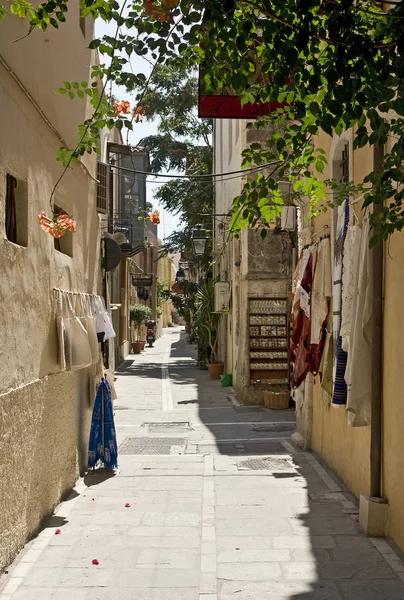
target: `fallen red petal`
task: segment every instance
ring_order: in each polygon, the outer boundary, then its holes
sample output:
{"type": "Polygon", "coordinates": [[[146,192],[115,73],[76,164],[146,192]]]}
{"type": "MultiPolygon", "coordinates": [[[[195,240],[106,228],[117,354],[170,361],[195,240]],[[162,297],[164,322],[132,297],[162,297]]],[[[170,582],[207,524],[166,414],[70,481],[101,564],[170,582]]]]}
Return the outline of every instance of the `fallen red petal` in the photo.
{"type": "Polygon", "coordinates": [[[99,561],[97,559],[93,559],[92,562],[93,565],[99,565],[99,561]]]}
{"type": "Polygon", "coordinates": [[[126,503],[125,506],[127,508],[129,508],[131,505],[128,503],[126,503]]]}
{"type": "Polygon", "coordinates": [[[55,531],[55,535],[57,535],[61,534],[61,530],[60,529],[56,529],[55,531]]]}

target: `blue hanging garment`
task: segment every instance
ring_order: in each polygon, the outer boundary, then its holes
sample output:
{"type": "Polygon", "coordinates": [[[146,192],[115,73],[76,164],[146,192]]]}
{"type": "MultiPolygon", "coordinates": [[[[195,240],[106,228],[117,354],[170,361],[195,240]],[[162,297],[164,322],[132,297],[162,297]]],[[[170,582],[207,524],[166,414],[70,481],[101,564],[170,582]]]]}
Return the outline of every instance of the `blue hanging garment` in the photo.
{"type": "Polygon", "coordinates": [[[104,377],[98,387],[93,411],[90,435],[88,455],[88,468],[95,468],[99,462],[103,463],[107,469],[116,469],[118,466],[118,453],[112,403],[110,386],[104,377]]]}
{"type": "Polygon", "coordinates": [[[336,348],[333,392],[332,405],[346,405],[347,401],[347,385],[345,379],[345,374],[348,354],[342,348],[342,339],[340,335],[341,327],[342,303],[343,290],[342,285],[344,246],[349,224],[349,215],[350,208],[349,199],[347,198],[341,208],[343,207],[343,220],[335,245],[335,251],[340,264],[340,276],[337,282],[334,278],[334,292],[339,285],[339,304],[337,312],[334,308],[334,324],[336,318],[337,328],[335,332],[336,336],[336,348]]]}

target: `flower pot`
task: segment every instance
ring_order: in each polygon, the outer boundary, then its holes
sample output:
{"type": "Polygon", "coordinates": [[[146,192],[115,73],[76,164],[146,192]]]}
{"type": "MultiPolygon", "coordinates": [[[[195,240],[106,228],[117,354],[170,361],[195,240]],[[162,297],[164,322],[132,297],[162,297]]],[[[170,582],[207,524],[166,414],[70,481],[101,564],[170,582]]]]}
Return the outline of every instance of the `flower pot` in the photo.
{"type": "Polygon", "coordinates": [[[132,347],[132,353],[135,354],[140,354],[143,348],[142,342],[138,341],[134,342],[133,341],[131,345],[132,347]]]}
{"type": "Polygon", "coordinates": [[[222,387],[228,387],[232,386],[232,374],[223,374],[220,376],[221,380],[222,387]]]}
{"type": "Polygon", "coordinates": [[[216,363],[214,364],[210,363],[208,364],[208,368],[211,378],[211,379],[215,379],[219,380],[221,375],[223,374],[224,368],[224,364],[220,363],[216,363]]]}
{"type": "Polygon", "coordinates": [[[141,350],[143,351],[145,349],[146,341],[147,340],[140,340],[139,344],[140,343],[142,345],[141,350]]]}

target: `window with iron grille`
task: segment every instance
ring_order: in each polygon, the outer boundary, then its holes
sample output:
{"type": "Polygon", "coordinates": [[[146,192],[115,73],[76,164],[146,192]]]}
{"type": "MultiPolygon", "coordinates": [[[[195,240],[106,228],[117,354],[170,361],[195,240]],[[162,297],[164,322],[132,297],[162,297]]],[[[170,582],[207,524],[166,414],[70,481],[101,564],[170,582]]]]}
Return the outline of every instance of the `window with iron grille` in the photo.
{"type": "Polygon", "coordinates": [[[97,211],[99,212],[106,213],[108,204],[108,185],[109,169],[107,164],[101,162],[97,162],[97,177],[98,181],[97,188],[97,211]]]}
{"type": "Polygon", "coordinates": [[[344,148],[342,151],[341,172],[341,182],[346,183],[350,182],[349,181],[349,145],[345,144],[344,148]]]}

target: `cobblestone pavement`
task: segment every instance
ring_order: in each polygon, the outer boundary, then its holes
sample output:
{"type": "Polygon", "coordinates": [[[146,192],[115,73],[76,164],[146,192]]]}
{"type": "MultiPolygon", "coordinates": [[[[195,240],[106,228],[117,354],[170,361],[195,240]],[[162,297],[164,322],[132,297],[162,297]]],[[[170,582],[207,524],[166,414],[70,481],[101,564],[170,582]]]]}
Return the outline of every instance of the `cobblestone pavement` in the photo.
{"type": "Polygon", "coordinates": [[[117,375],[116,423],[120,448],[120,471],[113,477],[100,470],[81,479],[67,501],[60,505],[39,536],[26,546],[2,582],[0,600],[391,600],[404,600],[404,565],[386,541],[366,539],[357,526],[357,506],[333,476],[323,468],[313,454],[295,451],[287,440],[294,428],[293,410],[275,411],[237,406],[231,388],[225,388],[196,368],[194,352],[180,329],[167,329],[153,349],[148,349],[140,356],[130,356],[117,375]]]}

